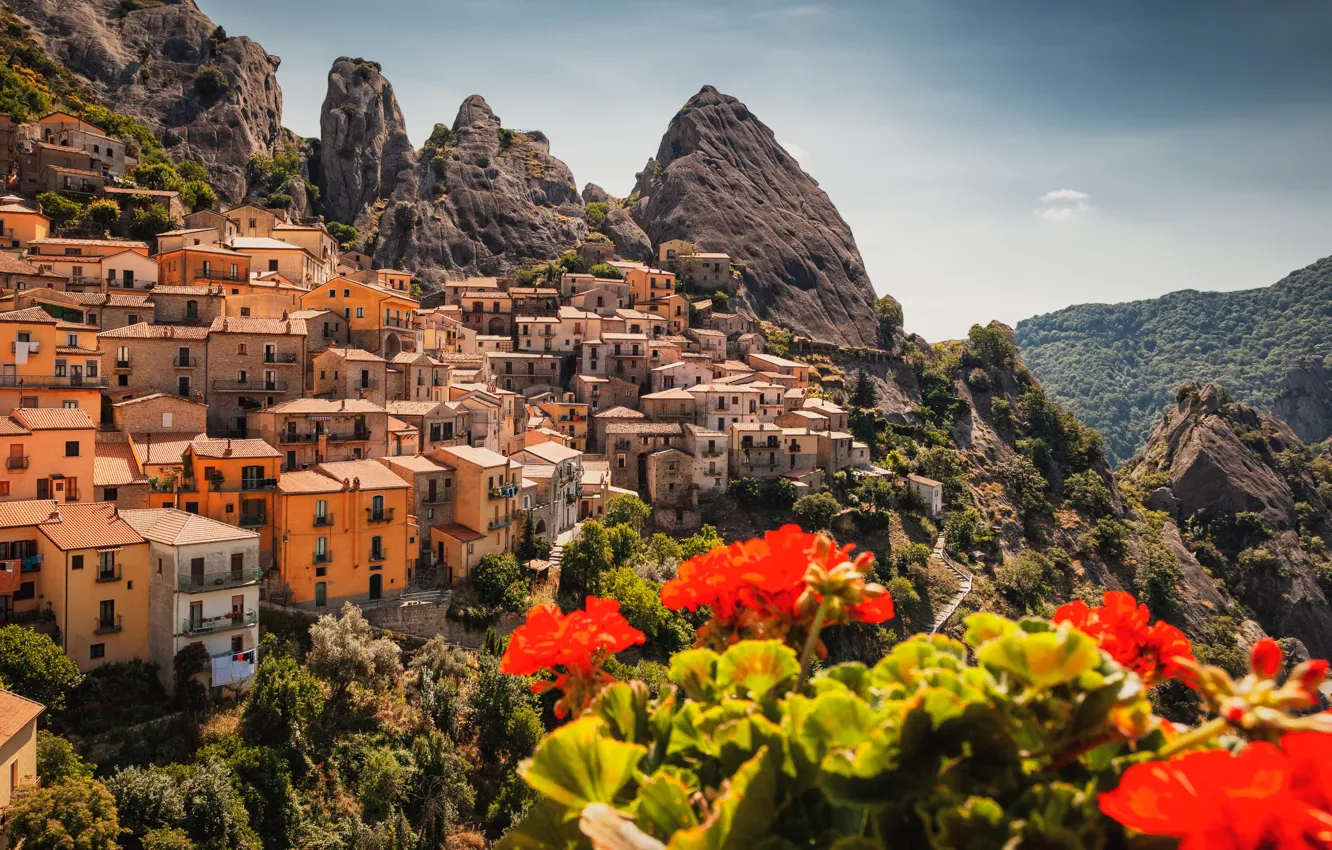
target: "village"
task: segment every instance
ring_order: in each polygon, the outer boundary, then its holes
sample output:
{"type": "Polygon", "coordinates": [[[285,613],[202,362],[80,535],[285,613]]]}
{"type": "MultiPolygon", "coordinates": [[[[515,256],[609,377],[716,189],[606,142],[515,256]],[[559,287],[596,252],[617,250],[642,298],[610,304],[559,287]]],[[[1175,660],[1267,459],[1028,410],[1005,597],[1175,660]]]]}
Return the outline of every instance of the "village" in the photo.
{"type": "MultiPolygon", "coordinates": [[[[676,239],[658,245],[655,265],[619,260],[609,239],[597,234],[536,272],[450,281],[425,304],[413,276],[341,247],[321,220],[294,220],[283,210],[250,205],[186,213],[177,192],[150,193],[179,225],[145,242],[111,234],[64,236],[39,206],[15,193],[0,199],[0,423],[0,619],[50,631],[82,670],[129,659],[152,660],[168,676],[175,656],[192,642],[206,646],[208,686],[242,688],[256,670],[260,603],[321,612],[453,588],[486,556],[514,551],[525,530],[548,552],[621,493],[646,501],[654,529],[684,536],[700,528],[703,504],[724,497],[732,480],[785,478],[802,494],[818,492],[841,469],[877,474],[866,445],[851,438],[844,408],[812,392],[809,365],[769,353],[757,322],[725,309],[739,279],[730,256],[676,239]]],[[[143,198],[142,191],[114,187],[127,166],[120,143],[77,116],[53,112],[10,141],[21,188],[143,198]]],[[[909,482],[935,516],[941,509],[941,484],[916,476],[909,482]]]]}

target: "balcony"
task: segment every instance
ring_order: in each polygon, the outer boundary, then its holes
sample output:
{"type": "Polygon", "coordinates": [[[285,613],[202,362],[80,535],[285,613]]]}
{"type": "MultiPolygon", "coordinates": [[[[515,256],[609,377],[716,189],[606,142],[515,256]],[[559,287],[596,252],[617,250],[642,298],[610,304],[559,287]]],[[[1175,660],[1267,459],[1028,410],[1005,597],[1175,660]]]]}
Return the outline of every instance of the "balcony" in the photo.
{"type": "Polygon", "coordinates": [[[0,387],[9,388],[54,389],[74,388],[105,389],[106,385],[99,377],[79,375],[65,376],[35,376],[5,375],[0,377],[0,387]]]}
{"type": "Polygon", "coordinates": [[[105,618],[99,617],[95,618],[95,624],[94,633],[100,635],[118,633],[122,631],[122,616],[117,614],[109,618],[105,618]]]}
{"type": "Polygon", "coordinates": [[[258,478],[256,479],[242,479],[237,483],[232,483],[225,480],[215,480],[210,482],[209,488],[210,492],[269,492],[275,489],[277,482],[277,478],[258,478]]]}
{"type": "Polygon", "coordinates": [[[337,433],[329,433],[327,436],[329,442],[346,442],[367,441],[371,439],[371,432],[368,430],[358,430],[360,429],[349,432],[337,433]]]}
{"type": "Polygon", "coordinates": [[[377,511],[373,508],[366,508],[367,516],[367,522],[372,523],[388,523],[392,522],[394,518],[395,508],[382,509],[377,511]]]}
{"type": "Polygon", "coordinates": [[[237,587],[257,581],[262,577],[262,570],[256,567],[237,570],[229,570],[217,572],[182,575],[178,575],[178,586],[181,591],[192,593],[221,589],[237,587]]]}
{"type": "Polygon", "coordinates": [[[488,530],[494,530],[509,526],[512,522],[511,515],[505,514],[489,521],[487,525],[488,530]]]}
{"type": "Polygon", "coordinates": [[[327,514],[325,515],[316,515],[313,520],[313,525],[316,527],[330,527],[334,525],[334,514],[327,514]]]}
{"type": "Polygon", "coordinates": [[[39,572],[43,561],[43,555],[39,554],[35,554],[21,558],[21,572],[39,572]]]}
{"type": "Polygon", "coordinates": [[[372,550],[369,555],[368,561],[373,562],[381,562],[385,560],[386,556],[384,551],[380,550],[372,550]]]}
{"type": "Polygon", "coordinates": [[[202,280],[233,281],[238,282],[244,279],[239,271],[233,273],[229,271],[222,271],[209,268],[201,268],[193,270],[193,279],[202,280]]]}
{"type": "Polygon", "coordinates": [[[119,372],[128,371],[131,369],[131,361],[127,359],[125,360],[116,360],[114,364],[115,370],[119,372]]]}
{"type": "Polygon", "coordinates": [[[703,457],[722,457],[725,453],[721,448],[708,448],[701,451],[700,454],[703,457]]]}
{"type": "Polygon", "coordinates": [[[328,552],[315,552],[313,556],[313,563],[316,565],[324,565],[332,562],[332,555],[328,552]]]}
{"type": "Polygon", "coordinates": [[[292,365],[300,362],[296,353],[285,352],[279,353],[265,352],[263,360],[264,364],[283,365],[292,365]]]}
{"type": "Polygon", "coordinates": [[[252,627],[258,624],[258,615],[256,611],[249,611],[244,613],[238,612],[225,614],[208,618],[186,618],[182,620],[182,630],[184,634],[191,636],[205,635],[238,628],[252,627]]]}
{"type": "Polygon", "coordinates": [[[7,470],[12,471],[19,471],[29,469],[29,456],[25,455],[21,456],[14,455],[10,455],[6,457],[5,465],[7,470]]]}
{"type": "Polygon", "coordinates": [[[258,380],[254,381],[224,380],[219,379],[212,382],[212,390],[226,392],[276,392],[285,393],[288,388],[288,382],[284,380],[278,381],[268,381],[258,380]]]}
{"type": "Polygon", "coordinates": [[[371,390],[378,389],[379,383],[376,378],[355,380],[352,387],[357,390],[371,390]]]}
{"type": "Polygon", "coordinates": [[[492,499],[511,498],[517,495],[517,485],[502,485],[504,486],[494,487],[489,490],[489,497],[492,499]]]}
{"type": "Polygon", "coordinates": [[[116,563],[111,565],[99,565],[97,569],[97,574],[95,580],[98,583],[104,583],[117,582],[122,579],[122,569],[121,564],[116,563]]]}
{"type": "Polygon", "coordinates": [[[432,505],[445,503],[451,501],[453,495],[449,492],[437,492],[434,495],[428,494],[422,498],[422,504],[427,505],[432,505]]]}
{"type": "Polygon", "coordinates": [[[310,443],[317,442],[320,435],[316,434],[298,433],[289,431],[279,434],[279,443],[284,444],[310,443]]]}
{"type": "Polygon", "coordinates": [[[239,527],[248,528],[262,527],[268,524],[268,518],[266,513],[252,514],[246,514],[242,513],[238,523],[239,527]]]}
{"type": "Polygon", "coordinates": [[[179,356],[173,357],[173,366],[180,369],[189,368],[196,368],[199,364],[198,358],[194,357],[183,357],[179,356]]]}

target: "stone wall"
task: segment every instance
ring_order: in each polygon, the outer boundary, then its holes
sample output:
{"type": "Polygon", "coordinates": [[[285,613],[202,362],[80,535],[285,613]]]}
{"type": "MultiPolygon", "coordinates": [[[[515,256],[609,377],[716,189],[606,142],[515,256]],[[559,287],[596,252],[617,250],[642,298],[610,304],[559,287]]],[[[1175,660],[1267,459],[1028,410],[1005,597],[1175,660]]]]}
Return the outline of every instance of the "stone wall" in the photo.
{"type": "MultiPolygon", "coordinates": [[[[378,606],[363,609],[363,615],[373,625],[382,629],[426,639],[438,634],[450,643],[470,649],[478,649],[484,641],[485,630],[470,630],[458,622],[447,619],[448,603],[443,602],[378,606]]],[[[524,621],[521,616],[509,614],[503,616],[494,628],[498,636],[506,636],[524,621]]]]}

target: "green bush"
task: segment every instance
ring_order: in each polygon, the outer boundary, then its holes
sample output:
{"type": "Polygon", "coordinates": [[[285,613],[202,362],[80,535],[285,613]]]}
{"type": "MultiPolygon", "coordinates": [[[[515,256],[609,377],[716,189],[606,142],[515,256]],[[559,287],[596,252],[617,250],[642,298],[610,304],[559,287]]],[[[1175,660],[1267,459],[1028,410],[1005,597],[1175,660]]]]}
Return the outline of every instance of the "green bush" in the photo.
{"type": "Polygon", "coordinates": [[[0,679],[5,688],[23,697],[41,703],[53,711],[64,707],[67,697],[84,679],[77,666],[48,636],[25,627],[11,624],[0,627],[0,679]]]}
{"type": "Polygon", "coordinates": [[[1068,477],[1064,484],[1064,498],[1069,505],[1093,518],[1099,518],[1110,514],[1112,505],[1112,493],[1098,473],[1091,469],[1068,477]]]}
{"type": "Polygon", "coordinates": [[[180,222],[172,216],[167,208],[159,204],[154,203],[135,210],[131,232],[137,239],[146,240],[155,238],[158,234],[179,228],[180,222]]]}
{"type": "Polygon", "coordinates": [[[651,508],[634,494],[619,494],[607,500],[601,522],[608,527],[621,524],[629,525],[635,532],[640,532],[651,515],[651,508]]]}
{"type": "Polygon", "coordinates": [[[100,199],[89,203],[84,213],[84,221],[103,229],[109,229],[119,221],[121,214],[120,206],[114,200],[100,199]]]}
{"type": "Polygon", "coordinates": [[[138,165],[130,174],[131,178],[138,186],[143,188],[162,191],[178,191],[183,183],[175,165],[167,162],[138,165]]]}
{"type": "Polygon", "coordinates": [[[618,269],[606,263],[597,263],[588,269],[588,273],[597,278],[604,279],[622,279],[622,276],[618,269]]]}
{"type": "Polygon", "coordinates": [[[800,525],[807,531],[817,531],[830,529],[833,521],[841,508],[840,503],[830,494],[824,493],[799,497],[793,504],[793,512],[800,525]]]}
{"type": "Polygon", "coordinates": [[[63,196],[53,192],[44,192],[37,195],[37,200],[45,214],[58,226],[63,226],[72,224],[80,218],[84,209],[77,203],[63,196]]]}
{"type": "Polygon", "coordinates": [[[901,304],[890,295],[883,295],[875,301],[875,307],[879,322],[880,339],[885,342],[890,341],[903,327],[904,316],[901,304]]]}
{"type": "Polygon", "coordinates": [[[595,231],[599,230],[604,223],[609,212],[609,204],[602,202],[591,202],[586,204],[585,209],[585,216],[589,229],[595,231]]]}
{"type": "Polygon", "coordinates": [[[326,226],[329,233],[339,244],[345,250],[349,250],[359,242],[360,236],[359,231],[353,226],[339,222],[329,222],[326,226]]]}
{"type": "Polygon", "coordinates": [[[180,190],[182,201],[192,212],[196,212],[213,209],[217,206],[218,198],[211,186],[205,182],[195,180],[191,180],[182,184],[180,190]]]}
{"type": "Polygon", "coordinates": [[[220,68],[214,65],[205,65],[200,68],[194,82],[195,90],[201,95],[207,98],[214,98],[225,92],[229,87],[229,83],[225,75],[220,68]]]}
{"type": "Polygon", "coordinates": [[[40,728],[37,735],[37,777],[43,785],[53,785],[70,778],[89,778],[93,775],[91,767],[85,763],[68,740],[40,728]]]}
{"type": "Polygon", "coordinates": [[[21,794],[14,798],[6,813],[8,836],[11,846],[20,846],[27,850],[116,850],[121,830],[114,798],[101,783],[91,779],[75,778],[47,787],[21,794]]]}
{"type": "Polygon", "coordinates": [[[482,556],[470,573],[469,577],[478,600],[485,605],[498,606],[504,604],[506,591],[513,584],[525,585],[527,572],[512,553],[490,554],[482,556]]]}
{"type": "Polygon", "coordinates": [[[761,501],[765,508],[776,511],[782,511],[790,509],[795,502],[798,491],[796,484],[792,480],[782,477],[777,477],[764,480],[761,487],[761,501]]]}

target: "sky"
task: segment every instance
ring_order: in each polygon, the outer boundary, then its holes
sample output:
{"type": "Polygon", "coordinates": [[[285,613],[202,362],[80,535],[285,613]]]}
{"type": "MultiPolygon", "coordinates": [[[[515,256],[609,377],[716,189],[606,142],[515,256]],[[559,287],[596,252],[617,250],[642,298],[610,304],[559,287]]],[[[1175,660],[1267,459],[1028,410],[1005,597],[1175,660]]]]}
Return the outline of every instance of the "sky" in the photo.
{"type": "Polygon", "coordinates": [[[280,58],[285,124],[301,135],[317,136],[328,68],[341,55],[377,60],[394,88],[414,142],[422,143],[436,122],[451,124],[464,97],[481,93],[507,127],[543,130],[578,181],[626,195],[677,109],[706,83],[745,102],[828,193],[852,229],[876,289],[903,302],[907,328],[932,340],[959,337],[975,322],[1018,320],[1078,303],[1131,301],[1185,288],[1230,290],[1268,285],[1332,252],[1332,65],[1325,46],[1332,35],[1332,3],[1325,1],[1078,0],[1074,3],[1025,0],[600,0],[196,0],[231,35],[248,35],[280,58]]]}

